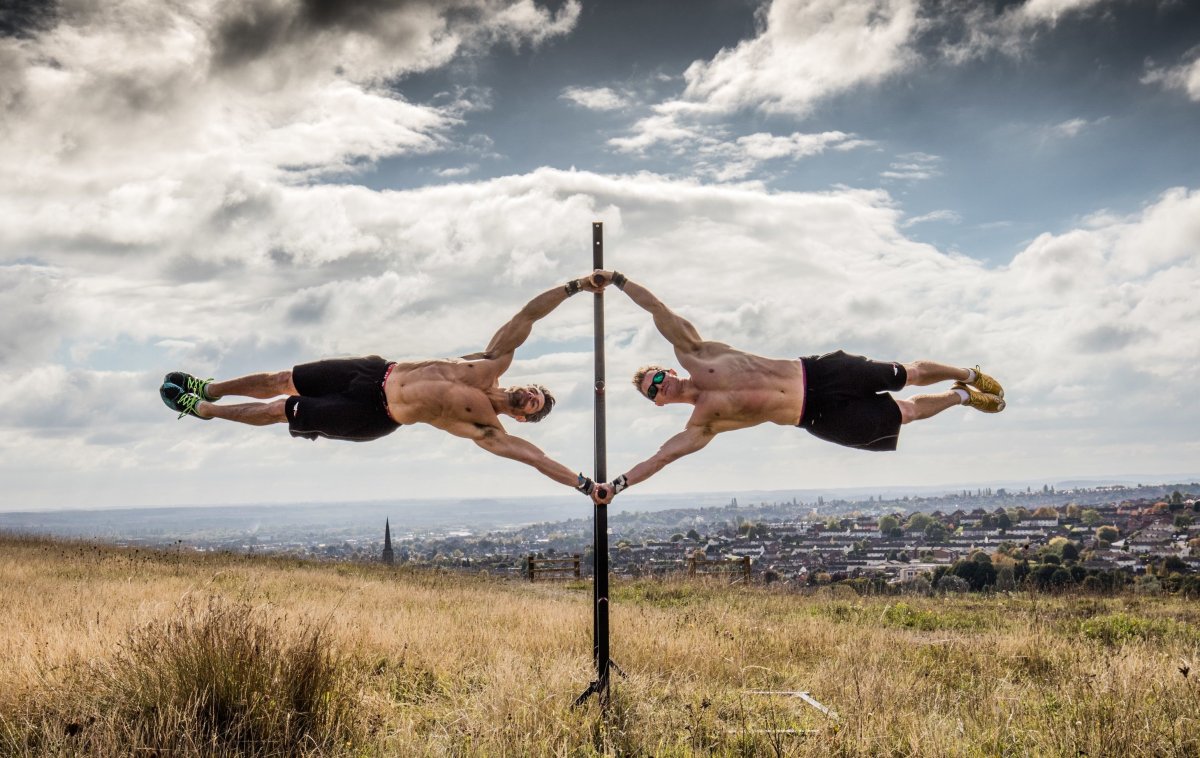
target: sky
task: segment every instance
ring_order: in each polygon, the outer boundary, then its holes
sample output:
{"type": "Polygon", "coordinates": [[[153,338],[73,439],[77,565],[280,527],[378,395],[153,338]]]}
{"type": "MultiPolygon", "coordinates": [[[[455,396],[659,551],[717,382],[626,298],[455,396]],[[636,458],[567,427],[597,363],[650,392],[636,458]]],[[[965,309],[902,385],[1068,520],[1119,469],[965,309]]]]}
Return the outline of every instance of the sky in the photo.
{"type": "MultiPolygon", "coordinates": [[[[5,3],[0,18],[0,509],[554,495],[583,498],[529,469],[423,425],[365,444],[290,439],[284,425],[260,428],[174,416],[156,394],[167,370],[224,378],[330,357],[376,354],[399,360],[474,353],[530,298],[591,269],[591,222],[604,222],[606,264],[647,287],[710,339],[781,359],[842,349],[885,360],[978,364],[1005,384],[1008,409],[995,416],[957,408],[903,429],[897,453],[851,451],[772,424],[723,436],[638,487],[647,493],[1038,481],[1130,475],[1167,480],[1200,472],[1200,326],[1200,4],[1183,0],[346,0],[66,0],[5,3]]],[[[592,300],[579,295],[536,324],[505,379],[547,384],[560,402],[543,424],[504,424],[574,470],[593,471],[592,300]]],[[[685,425],[687,407],[651,407],[627,380],[639,365],[674,359],[645,313],[615,289],[605,295],[609,475],[625,472],[685,425]]]]}

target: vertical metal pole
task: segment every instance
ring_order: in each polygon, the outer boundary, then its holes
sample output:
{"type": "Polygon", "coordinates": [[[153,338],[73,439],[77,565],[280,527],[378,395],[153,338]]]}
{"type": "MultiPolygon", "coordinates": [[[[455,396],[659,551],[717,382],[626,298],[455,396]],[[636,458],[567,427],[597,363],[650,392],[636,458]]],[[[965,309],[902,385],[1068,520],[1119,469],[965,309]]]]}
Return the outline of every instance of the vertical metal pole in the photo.
{"type": "MultiPolygon", "coordinates": [[[[594,686],[602,707],[606,709],[609,697],[609,549],[606,505],[595,505],[594,510],[594,643],[597,678],[594,686]]],[[[604,352],[604,302],[602,291],[594,294],[595,418],[595,483],[600,484],[608,481],[606,470],[605,363],[604,352]]],[[[603,269],[603,222],[593,222],[593,269],[603,269]]]]}

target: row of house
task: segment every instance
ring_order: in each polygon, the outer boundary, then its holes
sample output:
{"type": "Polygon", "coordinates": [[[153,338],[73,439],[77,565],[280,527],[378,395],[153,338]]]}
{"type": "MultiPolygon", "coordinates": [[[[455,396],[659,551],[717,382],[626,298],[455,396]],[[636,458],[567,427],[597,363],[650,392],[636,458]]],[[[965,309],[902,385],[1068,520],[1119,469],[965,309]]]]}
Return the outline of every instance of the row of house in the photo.
{"type": "MultiPolygon", "coordinates": [[[[757,572],[770,572],[782,578],[800,578],[816,573],[855,575],[878,572],[900,582],[981,551],[991,554],[1006,548],[1013,556],[1033,559],[1057,537],[1063,537],[1085,553],[1085,569],[1139,572],[1150,562],[1174,556],[1193,570],[1200,571],[1200,549],[1190,546],[1200,540],[1200,525],[1177,525],[1173,513],[1160,502],[1130,501],[1058,508],[1051,517],[1046,508],[1003,529],[994,525],[1004,511],[988,512],[982,509],[928,514],[945,529],[946,537],[932,539],[921,531],[906,531],[900,536],[882,533],[876,516],[849,517],[833,525],[818,521],[793,521],[758,525],[753,536],[716,536],[702,540],[653,541],[619,547],[610,559],[613,572],[631,574],[682,569],[692,557],[701,555],[708,561],[733,560],[749,556],[757,572]],[[1096,525],[1114,526],[1122,538],[1106,544],[1096,536],[1096,525]]],[[[1188,499],[1181,504],[1181,512],[1193,512],[1196,501],[1188,499]]]]}

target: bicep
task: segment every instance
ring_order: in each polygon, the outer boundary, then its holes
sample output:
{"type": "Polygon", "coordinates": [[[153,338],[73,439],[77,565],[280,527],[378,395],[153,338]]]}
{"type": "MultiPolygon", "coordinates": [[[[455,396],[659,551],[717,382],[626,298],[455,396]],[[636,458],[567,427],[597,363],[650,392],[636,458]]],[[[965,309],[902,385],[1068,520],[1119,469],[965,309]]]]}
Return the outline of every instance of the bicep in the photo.
{"type": "Polygon", "coordinates": [[[532,462],[541,456],[540,450],[524,439],[511,436],[500,426],[462,421],[438,427],[456,436],[470,439],[484,450],[498,456],[523,462],[532,462]]]}
{"type": "Polygon", "coordinates": [[[519,438],[515,438],[507,434],[503,429],[495,427],[478,427],[474,440],[479,447],[491,453],[502,457],[522,460],[528,457],[526,447],[519,438]]]}
{"type": "Polygon", "coordinates": [[[672,313],[676,321],[674,325],[673,335],[669,340],[677,351],[694,352],[699,349],[703,341],[694,325],[684,318],[672,313]]]}
{"type": "Polygon", "coordinates": [[[694,325],[689,321],[658,301],[651,311],[656,327],[666,340],[671,343],[677,352],[690,353],[698,350],[703,341],[694,325]]]}
{"type": "Polygon", "coordinates": [[[432,423],[432,425],[457,437],[469,439],[483,446],[484,441],[495,435],[496,431],[504,432],[488,425],[464,421],[455,421],[451,423],[432,423]]]}
{"type": "Polygon", "coordinates": [[[485,349],[486,355],[493,356],[500,352],[510,351],[527,338],[531,330],[531,324],[521,319],[520,314],[518,316],[506,323],[495,333],[485,349]]]}
{"type": "Polygon", "coordinates": [[[518,347],[529,337],[534,323],[554,310],[564,299],[561,288],[555,287],[542,293],[529,302],[511,319],[496,332],[486,349],[488,355],[499,357],[506,353],[510,355],[518,347]]]}
{"type": "Polygon", "coordinates": [[[672,461],[700,450],[708,444],[715,434],[705,427],[694,426],[686,429],[665,442],[658,454],[668,461],[672,461]]]}
{"type": "Polygon", "coordinates": [[[505,327],[500,330],[493,338],[484,352],[473,354],[469,358],[491,361],[494,365],[497,376],[504,373],[511,365],[516,347],[528,336],[528,330],[522,335],[515,335],[505,327]]]}

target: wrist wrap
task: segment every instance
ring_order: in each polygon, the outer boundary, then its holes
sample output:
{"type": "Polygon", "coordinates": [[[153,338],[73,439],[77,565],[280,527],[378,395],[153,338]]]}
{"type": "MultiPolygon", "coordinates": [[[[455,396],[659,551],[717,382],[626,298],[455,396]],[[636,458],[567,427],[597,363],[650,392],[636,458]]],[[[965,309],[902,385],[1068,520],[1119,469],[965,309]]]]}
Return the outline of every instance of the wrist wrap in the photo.
{"type": "Polygon", "coordinates": [[[580,472],[578,475],[578,483],[575,489],[584,494],[590,496],[595,487],[595,483],[590,478],[585,476],[580,472]]]}
{"type": "Polygon", "coordinates": [[[613,490],[614,495],[618,494],[629,486],[626,475],[624,473],[611,481],[610,485],[613,490]]]}
{"type": "Polygon", "coordinates": [[[568,297],[575,294],[581,290],[581,286],[578,280],[576,279],[568,282],[565,286],[565,290],[568,297]]]}
{"type": "Polygon", "coordinates": [[[624,290],[627,279],[624,275],[617,271],[614,271],[612,277],[612,283],[620,289],[624,290]]]}

